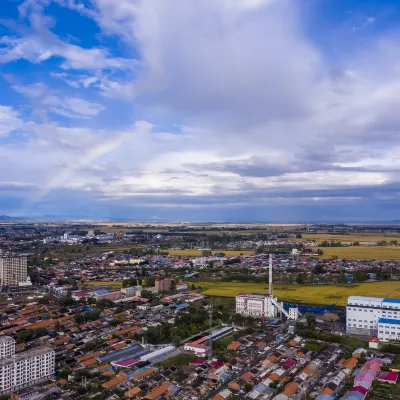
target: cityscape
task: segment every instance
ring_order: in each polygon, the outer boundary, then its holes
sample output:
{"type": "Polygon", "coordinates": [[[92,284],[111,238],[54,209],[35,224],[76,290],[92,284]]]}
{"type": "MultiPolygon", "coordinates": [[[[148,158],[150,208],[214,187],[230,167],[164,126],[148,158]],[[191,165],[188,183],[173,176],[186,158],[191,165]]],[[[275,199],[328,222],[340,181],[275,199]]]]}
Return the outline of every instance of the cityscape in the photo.
{"type": "Polygon", "coordinates": [[[400,0],[0,0],[0,400],[400,400],[400,51],[400,0]]]}
{"type": "Polygon", "coordinates": [[[3,222],[0,226],[0,243],[3,249],[0,255],[0,395],[5,399],[165,399],[302,399],[333,400],[397,398],[400,385],[398,378],[400,367],[400,261],[386,252],[400,252],[400,229],[395,225],[246,224],[188,224],[53,222],[3,222]],[[334,257],[326,249],[337,251],[334,257]],[[363,259],[356,259],[366,250],[363,259]]]}

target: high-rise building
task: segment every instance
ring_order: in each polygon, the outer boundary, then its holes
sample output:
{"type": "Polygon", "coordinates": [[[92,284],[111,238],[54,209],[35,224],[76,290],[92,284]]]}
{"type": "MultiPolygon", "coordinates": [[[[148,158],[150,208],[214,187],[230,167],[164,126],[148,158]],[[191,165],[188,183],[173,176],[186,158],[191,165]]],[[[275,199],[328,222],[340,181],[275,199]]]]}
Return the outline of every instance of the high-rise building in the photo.
{"type": "Polygon", "coordinates": [[[20,256],[15,254],[7,253],[0,253],[0,286],[17,286],[23,282],[27,282],[28,278],[27,271],[27,258],[24,256],[20,256]]]}
{"type": "Polygon", "coordinates": [[[13,356],[15,353],[15,342],[13,338],[8,336],[0,336],[0,359],[1,359],[13,356]]]}
{"type": "Polygon", "coordinates": [[[55,353],[53,349],[47,348],[36,349],[16,354],[15,353],[15,342],[13,338],[5,336],[0,338],[0,395],[8,394],[26,387],[38,384],[51,378],[55,371],[55,353]]]}

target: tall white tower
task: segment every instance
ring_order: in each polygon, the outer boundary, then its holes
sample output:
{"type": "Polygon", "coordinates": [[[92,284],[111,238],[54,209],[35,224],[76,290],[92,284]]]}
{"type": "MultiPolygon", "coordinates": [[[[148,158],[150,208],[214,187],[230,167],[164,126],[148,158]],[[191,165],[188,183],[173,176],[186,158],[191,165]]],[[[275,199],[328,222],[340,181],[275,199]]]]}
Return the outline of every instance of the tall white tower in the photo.
{"type": "Polygon", "coordinates": [[[270,252],[269,257],[269,293],[272,297],[273,294],[272,283],[272,255],[270,252]]]}

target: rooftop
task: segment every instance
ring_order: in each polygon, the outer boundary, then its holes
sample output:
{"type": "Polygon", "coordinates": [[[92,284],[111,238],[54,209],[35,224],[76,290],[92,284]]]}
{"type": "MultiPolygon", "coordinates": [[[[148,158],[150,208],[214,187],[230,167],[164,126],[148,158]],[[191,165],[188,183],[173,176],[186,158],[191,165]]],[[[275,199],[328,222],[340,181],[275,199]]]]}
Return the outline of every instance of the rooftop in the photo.
{"type": "Polygon", "coordinates": [[[21,361],[23,361],[33,357],[38,356],[49,353],[53,353],[55,354],[53,349],[47,347],[43,347],[43,348],[31,350],[20,353],[8,358],[0,359],[0,367],[16,362],[21,361]]]}
{"type": "Polygon", "coordinates": [[[389,324],[400,325],[400,320],[391,319],[387,318],[379,318],[378,320],[378,324],[379,323],[389,324]]]}

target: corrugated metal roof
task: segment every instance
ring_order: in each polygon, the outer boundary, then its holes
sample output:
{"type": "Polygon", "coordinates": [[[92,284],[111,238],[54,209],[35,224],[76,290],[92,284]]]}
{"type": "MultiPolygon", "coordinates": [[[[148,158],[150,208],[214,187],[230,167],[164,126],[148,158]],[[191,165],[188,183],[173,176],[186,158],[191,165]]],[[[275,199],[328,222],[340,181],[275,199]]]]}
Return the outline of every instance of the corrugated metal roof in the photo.
{"type": "Polygon", "coordinates": [[[387,318],[379,318],[378,320],[378,324],[379,323],[387,324],[400,325],[400,320],[391,319],[387,318]]]}
{"type": "Polygon", "coordinates": [[[400,300],[398,299],[394,299],[386,298],[382,300],[384,301],[382,302],[387,303],[393,303],[400,304],[400,300]]]}

